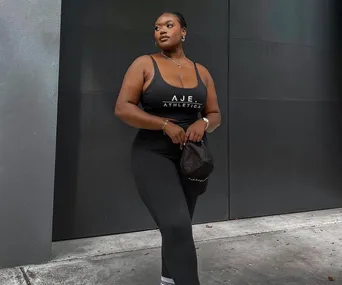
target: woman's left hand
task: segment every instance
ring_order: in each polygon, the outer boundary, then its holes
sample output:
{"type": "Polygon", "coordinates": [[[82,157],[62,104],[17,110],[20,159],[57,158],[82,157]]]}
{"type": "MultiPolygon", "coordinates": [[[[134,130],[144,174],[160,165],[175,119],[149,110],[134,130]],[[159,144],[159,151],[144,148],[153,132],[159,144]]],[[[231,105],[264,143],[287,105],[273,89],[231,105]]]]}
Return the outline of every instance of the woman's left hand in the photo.
{"type": "Polygon", "coordinates": [[[199,119],[191,125],[188,128],[186,132],[185,141],[200,142],[202,139],[204,135],[206,126],[206,122],[204,120],[200,119],[199,119]]]}

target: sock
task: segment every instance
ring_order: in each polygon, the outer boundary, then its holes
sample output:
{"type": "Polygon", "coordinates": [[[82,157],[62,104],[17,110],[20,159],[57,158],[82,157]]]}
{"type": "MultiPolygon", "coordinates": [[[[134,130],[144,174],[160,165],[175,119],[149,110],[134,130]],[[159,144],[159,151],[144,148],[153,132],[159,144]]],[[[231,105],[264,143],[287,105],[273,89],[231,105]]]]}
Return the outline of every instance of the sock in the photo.
{"type": "Polygon", "coordinates": [[[173,285],[175,284],[173,280],[173,279],[168,278],[164,277],[161,277],[161,285],[173,285]]]}

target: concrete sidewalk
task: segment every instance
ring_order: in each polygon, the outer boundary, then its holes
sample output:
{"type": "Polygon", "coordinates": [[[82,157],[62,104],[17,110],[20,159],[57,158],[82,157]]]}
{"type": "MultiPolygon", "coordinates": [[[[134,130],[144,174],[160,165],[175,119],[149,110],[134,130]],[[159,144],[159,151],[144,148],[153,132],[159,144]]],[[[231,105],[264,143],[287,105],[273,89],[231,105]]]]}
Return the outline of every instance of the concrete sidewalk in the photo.
{"type": "MultiPolygon", "coordinates": [[[[194,234],[198,249],[200,278],[203,285],[225,284],[240,285],[250,284],[257,285],[280,284],[299,285],[306,284],[310,285],[323,284],[342,284],[342,209],[330,210],[232,221],[194,226],[194,234]]],[[[20,285],[53,285],[57,284],[66,285],[159,285],[160,271],[160,237],[157,230],[135,233],[55,243],[53,247],[54,256],[52,261],[46,264],[25,266],[20,268],[6,269],[0,270],[0,285],[20,285]]]]}

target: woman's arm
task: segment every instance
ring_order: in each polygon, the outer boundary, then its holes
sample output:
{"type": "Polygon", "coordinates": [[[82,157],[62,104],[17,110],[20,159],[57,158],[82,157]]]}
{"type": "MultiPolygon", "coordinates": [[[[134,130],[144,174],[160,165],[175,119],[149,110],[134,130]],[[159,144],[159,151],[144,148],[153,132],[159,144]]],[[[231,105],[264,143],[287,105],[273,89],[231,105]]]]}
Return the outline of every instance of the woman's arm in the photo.
{"type": "Polygon", "coordinates": [[[207,88],[207,96],[206,105],[204,111],[204,115],[209,121],[209,125],[206,131],[205,129],[207,124],[204,120],[200,119],[195,122],[187,129],[186,134],[185,141],[197,141],[199,142],[202,138],[205,132],[212,133],[221,123],[221,117],[220,110],[218,104],[216,92],[214,83],[212,78],[210,74],[207,69],[200,65],[198,65],[199,72],[202,79],[207,88]]]}
{"type": "Polygon", "coordinates": [[[221,115],[216,92],[215,85],[213,79],[211,75],[207,69],[201,65],[197,65],[199,66],[199,71],[203,76],[204,82],[207,88],[207,99],[205,108],[204,112],[205,116],[209,121],[209,126],[207,130],[208,133],[210,133],[220,126],[221,122],[221,115]]]}
{"type": "Polygon", "coordinates": [[[144,85],[147,74],[146,70],[146,66],[152,63],[148,56],[141,56],[136,59],[131,65],[128,69],[124,77],[123,82],[115,106],[114,112],[116,116],[129,125],[136,128],[154,130],[161,130],[166,119],[160,117],[151,115],[142,110],[138,105],[140,100],[140,96],[144,85]]]}

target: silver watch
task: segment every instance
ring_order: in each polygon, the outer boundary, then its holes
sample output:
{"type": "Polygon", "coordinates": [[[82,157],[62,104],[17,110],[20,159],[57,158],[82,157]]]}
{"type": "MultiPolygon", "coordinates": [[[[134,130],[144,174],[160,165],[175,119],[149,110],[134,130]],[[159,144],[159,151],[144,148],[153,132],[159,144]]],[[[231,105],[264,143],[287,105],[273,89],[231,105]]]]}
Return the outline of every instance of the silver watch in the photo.
{"type": "Polygon", "coordinates": [[[201,118],[206,122],[206,126],[205,130],[207,130],[209,126],[209,120],[205,117],[201,118]]]}

